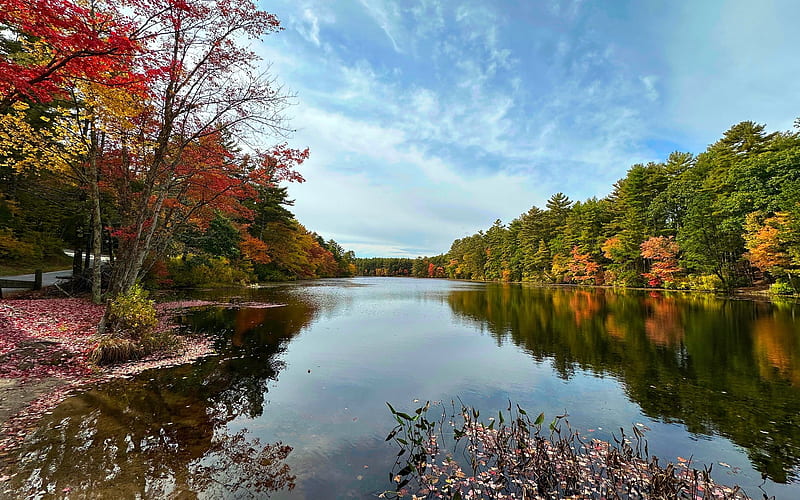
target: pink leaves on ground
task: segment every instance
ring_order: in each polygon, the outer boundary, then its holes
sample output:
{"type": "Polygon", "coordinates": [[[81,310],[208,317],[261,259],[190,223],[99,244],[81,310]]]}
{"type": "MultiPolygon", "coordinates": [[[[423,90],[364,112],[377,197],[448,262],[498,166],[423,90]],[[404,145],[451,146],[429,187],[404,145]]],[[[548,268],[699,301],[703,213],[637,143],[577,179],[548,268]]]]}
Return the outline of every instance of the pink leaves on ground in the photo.
{"type": "MultiPolygon", "coordinates": [[[[129,377],[148,369],[183,364],[214,353],[210,340],[196,336],[183,341],[176,351],[155,353],[141,360],[102,368],[90,366],[88,356],[95,345],[96,328],[105,311],[105,305],[96,305],[84,299],[20,299],[16,300],[0,300],[0,378],[12,379],[18,384],[39,379],[55,378],[63,381],[63,385],[53,390],[33,390],[41,395],[1,425],[0,451],[7,451],[21,441],[42,415],[57,405],[73,391],[93,382],[121,377],[129,377]]],[[[170,313],[175,307],[158,307],[161,328],[169,329],[174,326],[170,313]]],[[[180,308],[208,305],[203,303],[181,303],[180,308]]]]}
{"type": "Polygon", "coordinates": [[[82,299],[50,299],[46,300],[16,300],[0,301],[0,376],[9,378],[52,377],[71,378],[85,376],[91,373],[86,356],[93,344],[91,337],[104,313],[105,306],[93,304],[82,299]]]}

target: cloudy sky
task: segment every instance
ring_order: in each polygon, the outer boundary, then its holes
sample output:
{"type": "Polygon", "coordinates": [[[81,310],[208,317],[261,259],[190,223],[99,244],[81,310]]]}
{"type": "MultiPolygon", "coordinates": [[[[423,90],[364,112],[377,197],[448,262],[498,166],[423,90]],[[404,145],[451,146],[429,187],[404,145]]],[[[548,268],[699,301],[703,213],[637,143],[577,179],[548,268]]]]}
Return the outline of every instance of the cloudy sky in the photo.
{"type": "Polygon", "coordinates": [[[796,47],[800,1],[734,0],[584,0],[474,1],[420,0],[261,0],[260,7],[278,15],[286,31],[267,37],[257,49],[286,88],[297,94],[297,104],[288,111],[296,132],[289,142],[295,147],[311,147],[311,157],[301,169],[308,182],[289,187],[296,216],[306,227],[338,242],[361,257],[434,255],[447,251],[452,241],[490,226],[498,218],[507,223],[534,205],[542,207],[551,194],[561,191],[574,200],[605,196],[633,163],[662,160],[673,150],[700,152],[734,123],[748,119],[767,124],[769,130],[788,130],[800,112],[800,60],[796,47]]]}

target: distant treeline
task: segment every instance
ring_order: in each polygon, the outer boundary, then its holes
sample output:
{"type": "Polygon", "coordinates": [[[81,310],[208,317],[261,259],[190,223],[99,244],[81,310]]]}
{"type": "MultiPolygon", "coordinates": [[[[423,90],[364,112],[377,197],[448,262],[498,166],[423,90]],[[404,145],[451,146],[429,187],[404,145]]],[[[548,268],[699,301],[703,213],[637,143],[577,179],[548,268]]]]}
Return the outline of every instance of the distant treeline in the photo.
{"type": "Polygon", "coordinates": [[[800,292],[800,135],[796,132],[765,133],[765,126],[747,121],[733,126],[716,142],[699,155],[674,151],[664,162],[633,165],[608,196],[574,202],[562,193],[553,194],[542,209],[535,206],[506,225],[498,219],[488,230],[454,241],[446,254],[415,259],[361,259],[355,262],[359,275],[404,275],[502,281],[602,284],[692,289],[727,289],[761,282],[774,284],[776,292],[800,292]]]}

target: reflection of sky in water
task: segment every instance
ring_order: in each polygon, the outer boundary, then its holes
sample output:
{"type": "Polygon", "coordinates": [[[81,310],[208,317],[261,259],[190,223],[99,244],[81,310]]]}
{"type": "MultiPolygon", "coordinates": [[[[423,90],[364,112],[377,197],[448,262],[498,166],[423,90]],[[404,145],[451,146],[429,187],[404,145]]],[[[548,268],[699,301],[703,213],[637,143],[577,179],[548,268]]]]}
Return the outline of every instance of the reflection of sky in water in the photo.
{"type": "MultiPolygon", "coordinates": [[[[733,476],[717,464],[720,481],[760,484],[761,478],[738,447],[723,439],[688,434],[681,424],[658,421],[643,415],[614,373],[597,374],[574,368],[567,380],[554,374],[550,358],[533,363],[530,355],[507,339],[492,337],[483,323],[455,315],[446,301],[451,289],[476,290],[476,285],[414,280],[394,280],[389,289],[376,285],[347,291],[345,306],[332,305],[328,294],[324,299],[333,310],[326,321],[316,321],[294,340],[280,359],[287,364],[271,388],[263,417],[256,422],[236,421],[267,441],[279,438],[296,446],[290,460],[301,479],[306,476],[323,488],[319,470],[337,470],[337,480],[361,481],[382,488],[386,469],[351,458],[357,449],[367,461],[369,447],[378,447],[371,459],[388,464],[381,452],[383,438],[393,424],[384,402],[410,410],[428,400],[450,401],[454,396],[487,412],[507,407],[509,399],[534,412],[544,411],[548,417],[568,411],[571,424],[588,435],[610,440],[611,433],[643,422],[649,429],[650,452],[670,461],[681,455],[701,463],[724,462],[743,471],[733,476]]],[[[645,300],[651,313],[644,321],[644,334],[653,345],[680,346],[683,334],[679,308],[686,305],[647,296],[645,300]]],[[[602,306],[592,302],[591,291],[566,302],[577,326],[602,312],[602,306]]],[[[304,299],[315,299],[314,291],[304,290],[304,299]]]]}
{"type": "MultiPolygon", "coordinates": [[[[746,450],[725,438],[687,432],[686,425],[731,437],[737,443],[771,439],[774,432],[795,432],[773,446],[797,463],[799,437],[795,422],[771,420],[770,412],[796,413],[797,394],[797,335],[790,308],[785,313],[766,305],[701,298],[675,299],[629,292],[621,294],[600,290],[540,290],[524,287],[407,279],[358,279],[299,283],[237,292],[242,300],[263,300],[288,304],[280,309],[201,310],[194,318],[212,331],[223,332],[220,360],[203,365],[207,375],[185,382],[216,403],[204,409],[218,421],[217,433],[233,435],[243,428],[263,443],[280,441],[294,448],[287,461],[297,478],[297,489],[272,498],[366,497],[391,486],[386,480],[397,450],[383,440],[394,424],[385,402],[407,412],[431,399],[448,405],[453,397],[480,409],[487,418],[513,401],[532,413],[545,412],[548,420],[567,409],[570,423],[584,435],[608,439],[623,426],[629,434],[636,423],[646,425],[650,451],[664,460],[692,457],[699,464],[716,463],[714,473],[720,482],[745,484],[750,495],[757,495],[762,474],[751,466],[746,450]],[[728,474],[735,466],[742,469],[737,475],[728,474]]],[[[799,488],[771,483],[766,491],[781,498],[796,498],[799,488]]],[[[209,293],[224,298],[225,291],[209,293]]]]}

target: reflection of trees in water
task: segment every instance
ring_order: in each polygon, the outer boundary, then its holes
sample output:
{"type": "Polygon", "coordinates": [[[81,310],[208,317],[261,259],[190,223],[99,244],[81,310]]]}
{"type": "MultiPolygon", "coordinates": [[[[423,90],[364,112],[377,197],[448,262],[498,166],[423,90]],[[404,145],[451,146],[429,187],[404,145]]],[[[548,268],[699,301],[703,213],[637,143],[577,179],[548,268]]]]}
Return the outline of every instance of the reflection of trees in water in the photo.
{"type": "Polygon", "coordinates": [[[797,326],[789,317],[760,317],[754,323],[753,330],[755,354],[758,362],[760,375],[764,378],[770,380],[784,378],[789,380],[793,386],[800,387],[800,337],[797,326]]]}
{"type": "Polygon", "coordinates": [[[624,381],[626,392],[650,417],[683,422],[692,433],[724,435],[746,448],[755,466],[777,482],[796,476],[800,463],[800,341],[790,310],[781,310],[768,304],[717,299],[703,294],[677,296],[597,289],[543,289],[530,287],[489,285],[483,290],[456,290],[449,293],[448,302],[456,315],[476,322],[491,332],[500,342],[509,341],[523,348],[538,360],[549,359],[560,376],[568,378],[577,367],[597,373],[610,373],[624,381]]]}
{"type": "Polygon", "coordinates": [[[67,400],[46,417],[24,446],[16,463],[10,467],[16,474],[8,482],[0,484],[0,496],[12,498],[37,497],[61,497],[66,488],[71,498],[129,498],[263,496],[275,491],[294,488],[294,479],[285,460],[292,448],[281,443],[263,444],[243,431],[233,434],[227,431],[226,423],[240,416],[253,417],[261,415],[268,384],[276,379],[282,365],[276,358],[288,341],[310,321],[315,311],[307,306],[294,305],[280,310],[211,309],[191,315],[186,321],[198,330],[227,333],[218,336],[217,347],[222,356],[192,365],[148,372],[133,381],[115,381],[67,400]]]}
{"type": "Polygon", "coordinates": [[[657,293],[653,293],[648,295],[644,300],[648,313],[644,323],[645,331],[648,339],[655,344],[671,347],[676,347],[683,343],[685,332],[681,315],[682,309],[677,301],[657,293]]]}

